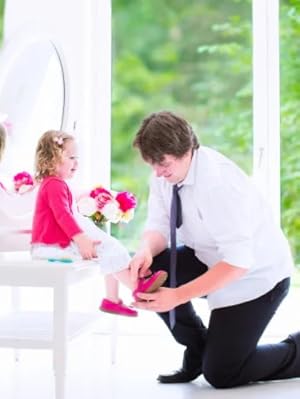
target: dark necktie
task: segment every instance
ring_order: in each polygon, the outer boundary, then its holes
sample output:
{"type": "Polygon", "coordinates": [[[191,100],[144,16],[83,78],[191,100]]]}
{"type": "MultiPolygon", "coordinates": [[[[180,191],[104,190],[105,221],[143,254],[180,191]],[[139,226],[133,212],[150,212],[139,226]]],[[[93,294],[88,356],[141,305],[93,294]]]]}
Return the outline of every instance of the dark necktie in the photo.
{"type": "MultiPolygon", "coordinates": [[[[179,228],[182,224],[182,214],[181,201],[179,195],[179,190],[183,187],[179,187],[176,185],[174,185],[172,195],[170,217],[170,287],[175,289],[176,285],[176,263],[177,259],[176,238],[176,228],[179,228]]],[[[176,317],[175,313],[175,309],[172,309],[169,313],[170,326],[172,330],[175,325],[175,321],[176,317]]]]}

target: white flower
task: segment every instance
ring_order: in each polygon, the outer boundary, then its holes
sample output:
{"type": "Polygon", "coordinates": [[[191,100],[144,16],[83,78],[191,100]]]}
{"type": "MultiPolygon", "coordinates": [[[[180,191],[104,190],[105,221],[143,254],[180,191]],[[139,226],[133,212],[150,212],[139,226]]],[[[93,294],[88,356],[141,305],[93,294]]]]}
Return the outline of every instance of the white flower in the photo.
{"type": "Polygon", "coordinates": [[[134,215],[134,209],[132,209],[134,208],[130,209],[122,214],[121,219],[120,221],[126,223],[127,223],[133,219],[134,215]]]}
{"type": "Polygon", "coordinates": [[[22,184],[19,188],[18,190],[18,194],[23,194],[29,191],[33,188],[33,185],[22,184]]]}
{"type": "Polygon", "coordinates": [[[79,200],[77,203],[79,213],[83,214],[82,215],[90,217],[91,216],[97,211],[97,208],[96,203],[94,199],[90,197],[84,197],[80,199],[79,200]]]}
{"type": "Polygon", "coordinates": [[[117,223],[120,221],[122,214],[119,208],[119,203],[115,200],[113,200],[109,202],[101,209],[101,212],[106,218],[109,221],[113,223],[117,223]]]}

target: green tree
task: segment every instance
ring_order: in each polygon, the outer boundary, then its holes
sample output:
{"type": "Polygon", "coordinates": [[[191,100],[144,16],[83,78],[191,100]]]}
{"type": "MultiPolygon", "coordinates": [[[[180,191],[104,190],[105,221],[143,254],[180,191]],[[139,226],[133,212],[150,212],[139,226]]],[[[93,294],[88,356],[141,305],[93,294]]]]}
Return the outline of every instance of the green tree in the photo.
{"type": "Polygon", "coordinates": [[[300,1],[292,0],[281,1],[280,20],[281,21],[280,30],[281,70],[281,182],[282,204],[282,224],[292,246],[297,264],[300,264],[300,160],[298,155],[300,151],[300,135],[299,131],[300,121],[300,58],[298,42],[300,33],[300,1]]]}
{"type": "MultiPolygon", "coordinates": [[[[131,146],[134,135],[142,118],[153,111],[164,109],[172,110],[185,116],[192,124],[202,143],[213,146],[231,157],[250,173],[252,168],[252,80],[251,1],[228,0],[224,2],[208,0],[204,1],[163,0],[139,1],[113,0],[113,36],[114,50],[112,123],[113,129],[112,178],[117,188],[127,187],[137,194],[139,203],[136,219],[124,230],[116,228],[115,233],[122,239],[130,237],[130,246],[139,235],[145,214],[149,170],[141,162],[131,146]]],[[[298,39],[300,32],[300,5],[298,0],[280,0],[281,83],[281,151],[282,223],[293,249],[296,261],[300,264],[300,179],[298,151],[300,146],[300,136],[298,130],[300,114],[299,107],[300,91],[299,74],[300,62],[298,39]]]]}
{"type": "Polygon", "coordinates": [[[114,227],[113,232],[120,238],[130,237],[129,247],[134,246],[134,240],[139,236],[145,214],[149,170],[139,159],[131,144],[135,133],[143,117],[154,111],[164,109],[172,110],[183,115],[190,121],[203,144],[211,145],[228,154],[250,172],[252,154],[251,147],[252,103],[251,82],[251,4],[247,1],[226,0],[226,2],[193,0],[187,3],[181,0],[165,0],[137,1],[113,0],[113,92],[112,115],[112,180],[116,189],[127,187],[138,195],[139,203],[136,218],[127,226],[114,227]]]}

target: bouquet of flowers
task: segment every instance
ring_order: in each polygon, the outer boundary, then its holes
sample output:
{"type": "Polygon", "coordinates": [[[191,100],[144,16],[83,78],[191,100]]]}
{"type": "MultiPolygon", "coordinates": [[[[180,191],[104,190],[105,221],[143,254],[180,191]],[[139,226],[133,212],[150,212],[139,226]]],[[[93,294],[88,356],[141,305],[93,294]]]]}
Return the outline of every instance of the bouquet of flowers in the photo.
{"type": "Polygon", "coordinates": [[[23,171],[23,172],[18,173],[13,177],[14,191],[17,193],[22,194],[32,189],[34,185],[34,181],[32,176],[27,172],[23,171]]]}
{"type": "Polygon", "coordinates": [[[126,191],[118,192],[110,191],[101,186],[98,186],[86,195],[82,195],[77,202],[78,209],[81,214],[90,218],[101,229],[106,222],[117,223],[122,222],[127,223],[134,217],[134,210],[137,204],[136,197],[131,193],[126,191]]]}

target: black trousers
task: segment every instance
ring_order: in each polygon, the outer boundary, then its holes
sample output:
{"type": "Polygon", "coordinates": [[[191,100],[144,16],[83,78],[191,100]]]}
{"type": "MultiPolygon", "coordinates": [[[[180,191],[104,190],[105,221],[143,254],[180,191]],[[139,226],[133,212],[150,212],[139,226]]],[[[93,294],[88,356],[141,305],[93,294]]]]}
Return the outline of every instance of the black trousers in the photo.
{"type": "MultiPolygon", "coordinates": [[[[190,369],[201,369],[207,381],[212,385],[218,388],[227,388],[245,384],[256,381],[294,377],[300,375],[300,357],[297,353],[299,349],[293,340],[288,339],[280,343],[267,345],[257,345],[266,327],[274,315],[281,302],[289,290],[290,280],[287,278],[280,282],[271,290],[259,298],[237,305],[216,309],[211,312],[208,328],[204,324],[196,313],[191,302],[176,307],[176,323],[174,328],[170,331],[176,341],[186,347],[183,362],[183,368],[190,369]],[[295,372],[295,360],[296,354],[299,358],[299,372],[295,372]]],[[[196,258],[192,249],[183,246],[177,248],[177,285],[181,285],[198,277],[207,271],[207,267],[196,258]]],[[[153,271],[169,269],[170,250],[168,249],[155,257],[151,268],[153,271]]],[[[168,312],[158,313],[169,329],[169,319],[168,312]]],[[[164,285],[168,286],[168,279],[164,285]]]]}

